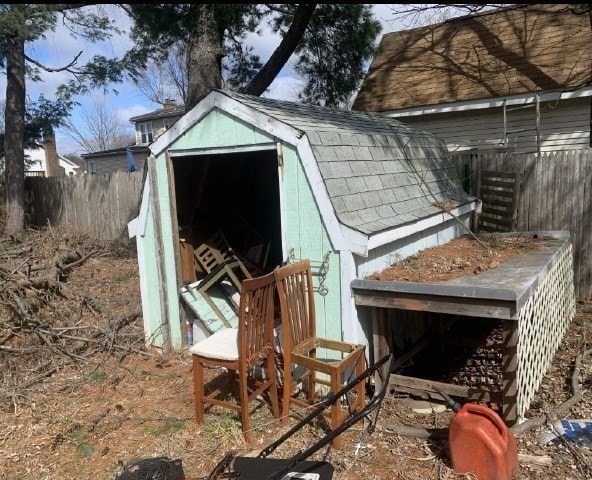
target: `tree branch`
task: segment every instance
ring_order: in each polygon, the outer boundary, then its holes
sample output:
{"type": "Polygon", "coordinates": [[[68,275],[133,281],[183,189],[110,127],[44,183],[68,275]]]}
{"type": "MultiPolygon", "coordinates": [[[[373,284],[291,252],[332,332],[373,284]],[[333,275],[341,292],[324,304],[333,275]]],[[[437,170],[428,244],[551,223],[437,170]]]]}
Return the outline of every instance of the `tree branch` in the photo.
{"type": "Polygon", "coordinates": [[[47,72],[54,72],[67,71],[71,73],[75,73],[70,68],[76,64],[78,59],[84,51],[80,51],[71,62],[63,67],[55,68],[48,67],[34,59],[25,54],[25,59],[36,66],[47,72]]]}
{"type": "Polygon", "coordinates": [[[250,82],[241,92],[252,95],[261,95],[269,86],[274,80],[295,50],[305,32],[316,7],[316,4],[299,4],[294,16],[292,23],[281,42],[266,63],[250,82]]]}

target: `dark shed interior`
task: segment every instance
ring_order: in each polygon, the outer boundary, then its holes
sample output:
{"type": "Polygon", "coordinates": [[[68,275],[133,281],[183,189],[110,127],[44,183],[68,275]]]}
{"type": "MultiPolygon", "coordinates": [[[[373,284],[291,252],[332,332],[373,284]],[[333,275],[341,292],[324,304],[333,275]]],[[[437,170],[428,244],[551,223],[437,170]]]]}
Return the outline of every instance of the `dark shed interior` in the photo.
{"type": "Polygon", "coordinates": [[[178,221],[183,279],[185,283],[198,280],[207,274],[194,252],[205,244],[210,242],[213,237],[220,238],[220,234],[233,254],[242,261],[253,275],[269,272],[282,262],[280,207],[277,150],[177,157],[172,159],[173,166],[177,217],[178,221]]]}

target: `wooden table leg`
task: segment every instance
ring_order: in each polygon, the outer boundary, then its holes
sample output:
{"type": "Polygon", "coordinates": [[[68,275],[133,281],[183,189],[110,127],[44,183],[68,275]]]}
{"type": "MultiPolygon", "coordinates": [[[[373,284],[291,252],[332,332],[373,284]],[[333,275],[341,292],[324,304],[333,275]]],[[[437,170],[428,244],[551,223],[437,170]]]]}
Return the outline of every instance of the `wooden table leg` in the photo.
{"type": "Polygon", "coordinates": [[[502,412],[502,417],[506,424],[511,427],[518,421],[518,391],[517,376],[518,360],[517,355],[519,331],[518,330],[518,321],[507,320],[503,320],[503,359],[502,363],[503,367],[502,395],[503,399],[502,412]]]}

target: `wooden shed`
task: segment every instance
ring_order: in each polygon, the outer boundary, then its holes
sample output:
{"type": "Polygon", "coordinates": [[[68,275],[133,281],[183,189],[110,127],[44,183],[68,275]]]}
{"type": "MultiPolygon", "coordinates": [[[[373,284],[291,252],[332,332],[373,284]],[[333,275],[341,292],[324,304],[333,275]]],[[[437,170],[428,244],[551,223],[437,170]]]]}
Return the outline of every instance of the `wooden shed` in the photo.
{"type": "Polygon", "coordinates": [[[279,264],[309,258],[315,271],[317,332],[324,337],[369,344],[372,322],[356,309],[350,283],[427,247],[435,246],[466,233],[462,224],[468,225],[473,212],[481,203],[463,191],[444,143],[430,134],[380,114],[342,111],[214,90],[151,145],[139,214],[129,225],[129,235],[136,238],[147,344],[179,351],[187,344],[182,293],[196,274],[192,263],[202,241],[222,232],[233,250],[246,252],[250,247],[262,247],[256,260],[261,271],[271,271],[279,264]],[[261,241],[248,244],[249,235],[261,241]]]}

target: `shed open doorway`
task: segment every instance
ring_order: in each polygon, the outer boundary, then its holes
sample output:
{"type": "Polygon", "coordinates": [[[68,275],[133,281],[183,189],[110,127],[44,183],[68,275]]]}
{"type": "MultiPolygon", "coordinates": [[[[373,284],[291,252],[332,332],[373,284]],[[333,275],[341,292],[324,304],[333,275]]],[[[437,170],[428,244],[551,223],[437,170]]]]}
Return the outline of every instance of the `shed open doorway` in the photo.
{"type": "Polygon", "coordinates": [[[182,278],[185,283],[201,279],[205,274],[194,258],[194,251],[215,234],[221,233],[233,251],[247,263],[255,272],[266,273],[272,270],[283,261],[277,149],[217,154],[172,156],[177,217],[181,247],[182,278]]]}

